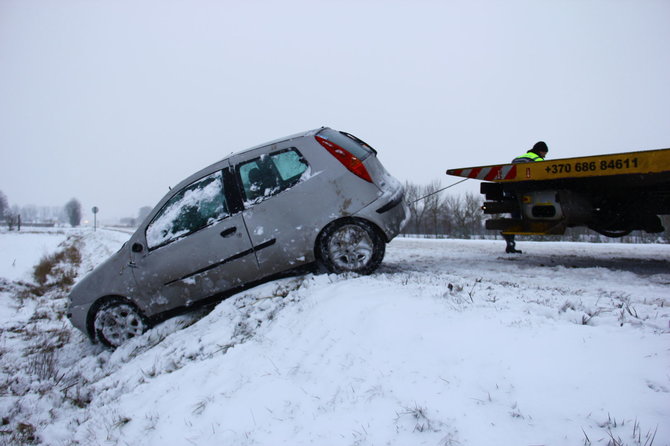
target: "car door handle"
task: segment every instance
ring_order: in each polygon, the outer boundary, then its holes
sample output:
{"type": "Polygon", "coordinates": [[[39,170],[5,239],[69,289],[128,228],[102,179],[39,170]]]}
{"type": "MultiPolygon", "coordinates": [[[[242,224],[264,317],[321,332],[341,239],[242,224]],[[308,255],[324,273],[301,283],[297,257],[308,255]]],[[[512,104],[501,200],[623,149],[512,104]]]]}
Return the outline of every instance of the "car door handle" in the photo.
{"type": "Polygon", "coordinates": [[[222,231],[220,234],[223,237],[228,237],[232,235],[236,232],[237,228],[236,227],[232,227],[222,231]]]}

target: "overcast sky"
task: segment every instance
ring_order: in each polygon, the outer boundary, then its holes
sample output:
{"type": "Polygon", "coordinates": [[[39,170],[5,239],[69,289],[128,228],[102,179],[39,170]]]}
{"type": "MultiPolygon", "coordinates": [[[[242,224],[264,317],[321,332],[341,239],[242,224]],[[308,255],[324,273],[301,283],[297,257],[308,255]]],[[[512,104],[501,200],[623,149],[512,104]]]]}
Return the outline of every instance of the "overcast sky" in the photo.
{"type": "Polygon", "coordinates": [[[140,206],[153,206],[172,186],[193,172],[234,152],[272,139],[324,125],[354,133],[375,147],[388,170],[397,178],[423,184],[438,178],[445,185],[458,179],[443,174],[449,168],[508,162],[541,139],[548,143],[552,158],[670,147],[670,0],[518,0],[406,1],[386,0],[280,1],[0,0],[0,187],[12,205],[64,205],[72,196],[80,200],[86,212],[98,205],[101,220],[136,215],[140,206]]]}

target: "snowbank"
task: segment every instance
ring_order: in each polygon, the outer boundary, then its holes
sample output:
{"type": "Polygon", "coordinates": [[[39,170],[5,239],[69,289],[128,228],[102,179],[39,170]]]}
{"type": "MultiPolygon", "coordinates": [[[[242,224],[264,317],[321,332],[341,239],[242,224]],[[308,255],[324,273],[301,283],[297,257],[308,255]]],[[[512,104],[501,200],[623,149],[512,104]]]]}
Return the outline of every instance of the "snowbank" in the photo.
{"type": "MultiPolygon", "coordinates": [[[[398,240],[390,244],[382,268],[371,276],[310,274],[271,282],[231,297],[207,314],[203,311],[169,320],[113,352],[92,345],[76,331],[56,353],[62,380],[47,391],[0,397],[1,412],[35,426],[38,438],[46,444],[196,444],[447,445],[517,444],[521,445],[644,444],[670,445],[670,309],[670,246],[522,242],[523,256],[503,255],[503,241],[398,240]]],[[[101,231],[84,235],[84,270],[100,262],[128,236],[101,231]]],[[[18,371],[22,340],[2,340],[3,347],[13,350],[4,355],[18,371]]]]}

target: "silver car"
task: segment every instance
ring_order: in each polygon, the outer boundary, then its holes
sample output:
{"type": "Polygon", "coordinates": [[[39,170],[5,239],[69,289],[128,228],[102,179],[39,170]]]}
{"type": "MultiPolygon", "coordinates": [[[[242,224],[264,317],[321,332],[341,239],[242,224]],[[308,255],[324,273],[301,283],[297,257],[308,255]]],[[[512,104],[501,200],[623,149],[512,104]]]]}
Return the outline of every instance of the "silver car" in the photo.
{"type": "Polygon", "coordinates": [[[372,147],[350,134],[325,127],[273,141],[232,155],[192,175],[173,188],[156,206],[122,248],[81,280],[71,291],[68,315],[73,325],[88,334],[92,340],[113,347],[141,334],[152,324],[199,302],[222,298],[243,287],[302,266],[317,263],[332,273],[349,272],[369,274],[379,266],[385,254],[385,245],[400,232],[409,215],[402,185],[385,170],[372,147]]]}

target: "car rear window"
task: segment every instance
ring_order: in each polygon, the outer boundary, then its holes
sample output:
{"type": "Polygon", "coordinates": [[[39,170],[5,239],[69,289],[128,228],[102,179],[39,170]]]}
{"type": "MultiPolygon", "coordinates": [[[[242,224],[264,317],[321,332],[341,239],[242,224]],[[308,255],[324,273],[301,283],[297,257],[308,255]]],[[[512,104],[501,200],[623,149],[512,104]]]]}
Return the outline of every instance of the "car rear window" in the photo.
{"type": "Polygon", "coordinates": [[[331,129],[324,129],[317,135],[338,145],[352,154],[357,158],[362,161],[375,152],[369,145],[352,135],[331,129]]]}

